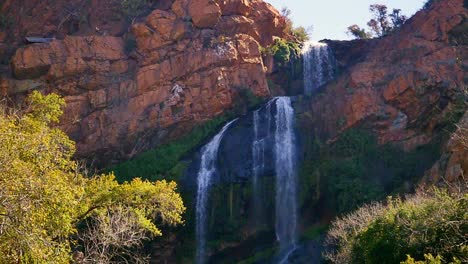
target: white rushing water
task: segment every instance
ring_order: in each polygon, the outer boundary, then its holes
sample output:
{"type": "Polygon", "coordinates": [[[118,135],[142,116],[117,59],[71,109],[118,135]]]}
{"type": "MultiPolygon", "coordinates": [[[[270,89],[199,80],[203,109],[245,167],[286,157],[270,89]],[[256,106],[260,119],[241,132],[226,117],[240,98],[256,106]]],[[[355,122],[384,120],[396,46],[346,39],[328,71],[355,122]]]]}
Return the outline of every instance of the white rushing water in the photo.
{"type": "Polygon", "coordinates": [[[295,247],[297,235],[297,205],[296,154],[296,139],[294,131],[294,111],[291,104],[291,99],[288,97],[278,97],[276,100],[276,113],[275,120],[276,124],[275,135],[275,159],[276,181],[276,235],[280,245],[281,252],[289,254],[291,249],[295,247]]]}
{"type": "Polygon", "coordinates": [[[327,44],[318,42],[314,42],[310,41],[305,43],[302,51],[303,57],[304,85],[304,92],[306,95],[310,95],[320,87],[334,78],[335,72],[335,60],[331,51],[327,44]]]}
{"type": "Polygon", "coordinates": [[[212,178],[217,173],[217,165],[216,167],[219,147],[224,134],[231,124],[235,122],[237,119],[226,124],[218,134],[206,145],[202,149],[202,153],[200,166],[197,178],[197,188],[196,211],[196,233],[197,249],[196,256],[198,264],[202,264],[205,263],[206,247],[206,239],[207,231],[206,233],[207,215],[207,205],[209,193],[209,189],[212,178]]]}

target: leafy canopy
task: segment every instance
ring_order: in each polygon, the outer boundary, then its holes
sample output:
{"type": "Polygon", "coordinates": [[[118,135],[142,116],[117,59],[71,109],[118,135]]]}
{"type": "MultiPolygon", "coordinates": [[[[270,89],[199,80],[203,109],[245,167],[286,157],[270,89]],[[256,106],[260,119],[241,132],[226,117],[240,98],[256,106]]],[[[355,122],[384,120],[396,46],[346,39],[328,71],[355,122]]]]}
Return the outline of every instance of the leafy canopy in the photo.
{"type": "Polygon", "coordinates": [[[185,210],[181,197],[176,192],[176,184],[172,182],[150,182],[137,179],[119,185],[112,174],[91,177],[89,178],[81,174],[77,163],[71,159],[75,151],[75,144],[60,129],[51,127],[52,123],[58,121],[65,101],[55,94],[44,96],[38,92],[33,92],[28,99],[29,104],[25,111],[16,112],[3,106],[0,116],[0,263],[66,263],[71,262],[72,246],[75,242],[72,237],[83,230],[77,228],[81,223],[110,214],[118,208],[125,208],[125,213],[133,216],[137,219],[138,227],[150,236],[162,235],[159,224],[176,225],[183,223],[181,216],[185,210]]]}

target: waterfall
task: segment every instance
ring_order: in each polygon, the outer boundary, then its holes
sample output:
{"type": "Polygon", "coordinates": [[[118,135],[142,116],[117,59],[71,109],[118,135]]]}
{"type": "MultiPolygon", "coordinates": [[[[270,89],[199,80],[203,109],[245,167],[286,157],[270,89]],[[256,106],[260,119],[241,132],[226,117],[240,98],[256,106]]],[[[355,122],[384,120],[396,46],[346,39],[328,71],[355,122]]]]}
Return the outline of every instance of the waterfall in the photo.
{"type": "Polygon", "coordinates": [[[315,42],[310,41],[305,43],[302,51],[303,57],[304,85],[304,92],[306,95],[310,95],[314,92],[320,87],[333,79],[335,74],[335,60],[333,55],[330,49],[327,44],[323,43],[315,42]]]}
{"type": "Polygon", "coordinates": [[[268,141],[270,137],[271,117],[271,106],[275,99],[273,99],[268,102],[264,108],[261,108],[253,112],[253,128],[254,136],[252,146],[252,157],[253,159],[252,164],[253,180],[252,178],[253,186],[253,209],[256,229],[258,229],[262,223],[261,222],[264,210],[261,199],[262,195],[261,187],[259,183],[259,179],[265,172],[266,157],[265,153],[268,147],[268,141]],[[262,124],[266,123],[264,129],[262,129],[262,124]],[[266,112],[262,116],[262,110],[266,112]]]}
{"type": "Polygon", "coordinates": [[[294,111],[291,104],[291,99],[288,97],[278,97],[276,100],[276,113],[275,117],[276,127],[274,134],[275,142],[274,150],[275,154],[276,186],[276,235],[280,245],[281,252],[291,251],[291,249],[295,247],[296,241],[297,210],[296,175],[296,142],[294,130],[294,111]]]}
{"type": "Polygon", "coordinates": [[[202,153],[199,171],[197,177],[197,188],[196,211],[196,230],[197,250],[196,254],[197,262],[199,264],[205,263],[206,238],[207,208],[207,204],[209,192],[209,188],[211,183],[212,177],[216,174],[217,170],[216,166],[219,147],[224,134],[231,124],[235,122],[237,119],[226,124],[218,134],[206,145],[202,149],[202,153]]]}

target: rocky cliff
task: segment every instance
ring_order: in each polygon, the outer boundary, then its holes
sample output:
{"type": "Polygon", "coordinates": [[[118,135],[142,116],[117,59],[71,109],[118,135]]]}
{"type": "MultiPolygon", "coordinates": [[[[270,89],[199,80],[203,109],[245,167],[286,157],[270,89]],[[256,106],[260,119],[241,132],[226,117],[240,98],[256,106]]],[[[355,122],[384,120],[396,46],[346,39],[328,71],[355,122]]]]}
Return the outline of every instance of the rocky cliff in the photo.
{"type": "Polygon", "coordinates": [[[40,89],[47,93],[54,92],[64,96],[67,104],[60,126],[65,131],[77,142],[78,155],[82,157],[98,157],[100,161],[116,158],[128,158],[141,151],[183,134],[196,125],[212,118],[231,108],[241,93],[247,91],[255,96],[266,97],[270,95],[260,48],[272,43],[275,36],[285,37],[285,19],[270,5],[260,0],[221,0],[217,1],[195,0],[157,1],[129,22],[118,10],[122,8],[119,1],[81,1],[75,0],[51,4],[46,1],[5,1],[1,7],[3,16],[8,18],[8,23],[0,36],[2,54],[6,59],[11,51],[10,47],[16,49],[10,60],[10,67],[2,67],[0,90],[3,96],[18,97],[33,89],[40,89]],[[23,45],[22,38],[30,36],[57,37],[52,42],[23,45]]]}
{"type": "Polygon", "coordinates": [[[302,116],[305,123],[313,124],[318,134],[325,134],[333,138],[343,131],[356,127],[370,129],[378,135],[380,143],[397,143],[409,151],[432,140],[446,117],[457,111],[460,100],[466,100],[463,95],[467,88],[467,72],[468,40],[466,31],[468,11],[463,0],[436,1],[429,9],[420,11],[401,28],[386,37],[365,41],[343,42],[327,41],[334,51],[342,72],[336,80],[325,87],[323,91],[311,100],[306,100],[306,114],[302,116]]]}

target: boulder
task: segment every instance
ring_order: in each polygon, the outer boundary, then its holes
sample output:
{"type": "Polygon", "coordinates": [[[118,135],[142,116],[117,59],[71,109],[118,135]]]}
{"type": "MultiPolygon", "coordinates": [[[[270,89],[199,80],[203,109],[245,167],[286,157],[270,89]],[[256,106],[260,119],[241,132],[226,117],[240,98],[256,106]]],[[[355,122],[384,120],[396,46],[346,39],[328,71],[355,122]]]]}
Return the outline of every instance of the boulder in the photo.
{"type": "Polygon", "coordinates": [[[191,0],[189,7],[189,14],[191,18],[194,25],[199,28],[211,28],[215,26],[218,22],[221,16],[221,10],[219,6],[215,1],[211,0],[191,0]]]}

